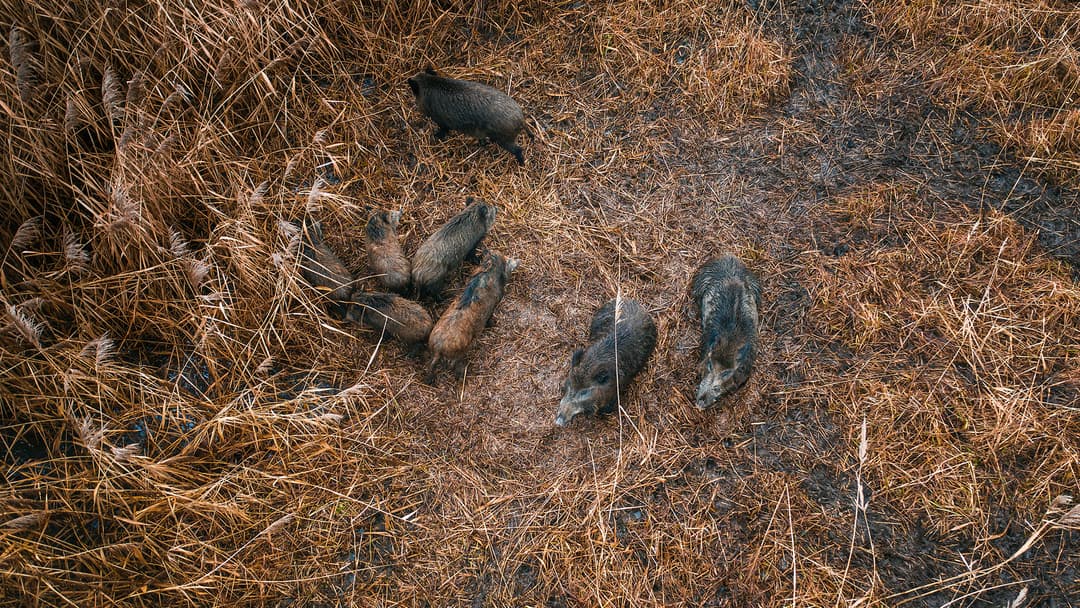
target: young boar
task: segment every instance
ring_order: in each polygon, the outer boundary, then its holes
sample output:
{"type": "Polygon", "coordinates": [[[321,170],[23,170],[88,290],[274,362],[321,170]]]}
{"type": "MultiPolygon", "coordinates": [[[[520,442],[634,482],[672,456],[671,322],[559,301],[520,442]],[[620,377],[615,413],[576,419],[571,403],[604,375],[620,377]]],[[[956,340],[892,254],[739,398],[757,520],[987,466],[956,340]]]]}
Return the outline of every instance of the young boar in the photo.
{"type": "Polygon", "coordinates": [[[431,68],[406,80],[421,112],[435,122],[439,128],[434,137],[441,139],[451,131],[458,131],[476,138],[482,142],[489,139],[515,156],[519,164],[524,164],[522,148],[516,144],[516,136],[524,128],[524,118],[520,106],[511,98],[497,89],[479,83],[440,76],[431,68]]]}
{"type": "Polygon", "coordinates": [[[336,303],[332,311],[334,316],[353,323],[358,323],[396,339],[403,343],[413,345],[422,345],[428,338],[433,326],[432,318],[425,308],[419,304],[395,294],[385,293],[368,293],[357,290],[352,293],[348,301],[336,303]]]}
{"type": "Polygon", "coordinates": [[[299,260],[301,276],[313,287],[333,300],[346,300],[353,289],[353,277],[342,261],[330,249],[323,241],[323,233],[321,223],[317,222],[305,221],[301,229],[300,252],[299,260]]]}
{"type": "Polygon", "coordinates": [[[434,299],[440,295],[446,280],[476,248],[494,222],[497,210],[495,206],[475,202],[449,221],[420,245],[412,260],[412,280],[419,297],[434,299]]]}
{"type": "Polygon", "coordinates": [[[371,216],[365,230],[365,246],[370,271],[377,276],[381,285],[391,291],[402,293],[408,288],[411,278],[411,264],[402,251],[396,230],[401,217],[401,211],[376,211],[371,216]]]}
{"type": "Polygon", "coordinates": [[[480,267],[471,277],[462,293],[443,314],[432,330],[428,342],[432,357],[428,373],[428,383],[433,382],[440,363],[450,363],[459,375],[465,353],[488,323],[496,307],[504,295],[505,286],[512,272],[517,268],[519,261],[515,259],[506,260],[499,254],[487,252],[480,267]]]}
{"type": "Polygon", "coordinates": [[[578,414],[592,414],[609,412],[614,408],[620,395],[644,366],[655,348],[657,333],[655,324],[649,315],[635,300],[611,300],[602,306],[593,317],[589,332],[589,345],[585,350],[577,349],[572,355],[570,371],[564,385],[564,394],[558,406],[555,424],[564,427],[578,414]]]}
{"type": "Polygon", "coordinates": [[[700,370],[701,378],[696,398],[696,407],[706,409],[719,398],[734,391],[743,385],[749,377],[756,355],[758,335],[758,312],[760,304],[760,286],[756,277],[735,256],[727,255],[707,263],[700,268],[693,279],[692,294],[700,309],[703,333],[700,370]]]}

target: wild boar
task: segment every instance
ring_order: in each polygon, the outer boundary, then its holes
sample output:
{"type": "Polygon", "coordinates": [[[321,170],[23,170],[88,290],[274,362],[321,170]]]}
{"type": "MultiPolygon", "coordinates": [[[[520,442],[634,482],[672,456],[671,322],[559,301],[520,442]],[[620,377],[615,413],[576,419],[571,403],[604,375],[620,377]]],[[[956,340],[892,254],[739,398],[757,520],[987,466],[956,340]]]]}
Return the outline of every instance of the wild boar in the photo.
{"type": "Polygon", "coordinates": [[[487,252],[481,265],[471,277],[462,293],[443,314],[432,330],[428,342],[432,357],[428,373],[428,382],[433,383],[440,364],[451,364],[456,373],[460,374],[466,352],[488,323],[496,307],[503,297],[507,281],[520,262],[516,259],[506,259],[497,253],[487,252]]]}
{"type": "Polygon", "coordinates": [[[370,271],[377,276],[379,283],[388,290],[401,293],[406,292],[411,280],[411,265],[401,248],[396,230],[402,215],[400,211],[376,211],[371,216],[366,226],[365,235],[365,246],[370,271]]]}
{"type": "Polygon", "coordinates": [[[696,405],[700,410],[711,406],[717,399],[738,389],[747,381],[756,357],[761,286],[755,276],[737,257],[726,255],[702,265],[693,279],[692,296],[700,310],[703,335],[702,340],[700,371],[701,378],[696,397],[696,405]]]}
{"type": "Polygon", "coordinates": [[[575,350],[571,359],[571,368],[564,385],[564,394],[558,406],[555,424],[563,427],[579,414],[605,413],[611,411],[632,380],[642,369],[655,348],[657,333],[655,323],[646,311],[634,300],[615,299],[606,303],[595,314],[590,325],[588,348],[575,350]]]}
{"type": "Polygon", "coordinates": [[[331,311],[334,316],[347,321],[364,325],[406,344],[421,345],[427,340],[433,326],[433,318],[422,305],[395,294],[387,293],[372,293],[355,290],[347,301],[335,303],[331,311]]]}
{"type": "Polygon", "coordinates": [[[412,260],[412,274],[413,286],[420,298],[435,299],[440,295],[446,280],[476,248],[493,224],[497,211],[496,207],[482,203],[473,203],[443,226],[420,245],[412,260]]]}
{"type": "Polygon", "coordinates": [[[312,287],[334,300],[346,300],[353,289],[354,278],[342,261],[323,241],[323,230],[320,222],[305,221],[301,228],[299,260],[301,274],[312,287]]]}
{"type": "Polygon", "coordinates": [[[421,112],[435,122],[439,128],[435,135],[437,139],[443,138],[451,131],[458,131],[476,138],[482,142],[489,139],[512,154],[520,165],[524,164],[523,152],[516,142],[517,135],[524,128],[524,118],[520,106],[507,95],[492,87],[475,82],[443,77],[430,68],[406,80],[421,112]]]}

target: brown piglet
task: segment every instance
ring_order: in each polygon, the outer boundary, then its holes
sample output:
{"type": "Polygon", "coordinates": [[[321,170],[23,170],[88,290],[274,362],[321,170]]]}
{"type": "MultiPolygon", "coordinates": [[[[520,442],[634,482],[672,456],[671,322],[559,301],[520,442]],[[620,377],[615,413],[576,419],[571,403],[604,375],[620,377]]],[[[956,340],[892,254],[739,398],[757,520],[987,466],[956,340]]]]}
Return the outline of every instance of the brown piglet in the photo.
{"type": "Polygon", "coordinates": [[[365,248],[367,255],[369,268],[384,288],[392,292],[404,293],[408,288],[411,281],[411,264],[402,251],[396,230],[402,215],[400,211],[375,211],[371,216],[365,228],[365,248]]]}
{"type": "Polygon", "coordinates": [[[450,364],[460,375],[464,362],[464,355],[488,323],[494,311],[504,294],[506,284],[512,272],[517,268],[519,261],[515,259],[507,260],[497,253],[487,252],[479,268],[471,277],[462,293],[443,314],[432,330],[428,342],[432,357],[428,373],[428,382],[433,383],[440,364],[450,364]]]}

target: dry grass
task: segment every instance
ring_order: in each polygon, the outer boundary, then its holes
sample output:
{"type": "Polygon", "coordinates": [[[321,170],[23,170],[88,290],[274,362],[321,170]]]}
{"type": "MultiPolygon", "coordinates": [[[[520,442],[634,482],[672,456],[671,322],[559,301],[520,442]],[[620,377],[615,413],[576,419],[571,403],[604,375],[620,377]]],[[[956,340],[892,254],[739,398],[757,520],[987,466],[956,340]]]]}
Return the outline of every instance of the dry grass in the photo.
{"type": "MultiPolygon", "coordinates": [[[[992,212],[981,216],[947,200],[928,205],[925,194],[912,185],[872,186],[843,197],[830,205],[830,229],[840,241],[853,243],[853,253],[834,259],[814,254],[808,283],[821,320],[814,339],[831,345],[840,353],[833,365],[814,366],[795,393],[822,400],[847,420],[848,442],[858,442],[858,419],[865,421],[869,448],[860,473],[875,489],[874,498],[900,513],[918,513],[943,538],[972,526],[989,540],[1000,503],[992,498],[1012,494],[1011,504],[1020,511],[1038,513],[1052,498],[1074,491],[1080,452],[1076,398],[1080,384],[1077,346],[1080,342],[1080,293],[1063,264],[1038,255],[1036,241],[1011,218],[992,212]],[[1017,476],[1018,468],[1033,474],[1017,476]]],[[[936,588],[980,589],[981,563],[963,580],[952,580],[936,588]]],[[[911,598],[904,594],[885,599],[911,598]]]]}
{"type": "Polygon", "coordinates": [[[1054,575],[1063,578],[1076,523],[1061,495],[1080,495],[1077,397],[1080,290],[1012,218],[976,213],[902,182],[862,188],[799,216],[732,168],[698,163],[785,98],[792,80],[792,46],[776,30],[784,8],[756,11],[733,1],[417,3],[301,2],[87,3],[0,0],[9,61],[0,62],[0,248],[0,436],[5,452],[0,502],[0,603],[7,605],[488,605],[492,606],[894,604],[935,593],[955,597],[1034,576],[1035,565],[1010,555],[1027,540],[1054,575]],[[423,366],[395,344],[330,319],[298,273],[286,222],[309,215],[323,222],[330,246],[363,278],[362,230],[370,205],[402,209],[401,239],[407,253],[462,206],[469,195],[500,207],[488,244],[522,262],[462,381],[432,388],[418,382],[423,366]],[[766,295],[763,351],[750,385],[714,413],[692,407],[697,329],[685,287],[696,265],[723,249],[738,252],[762,277],[766,295]],[[640,299],[658,320],[658,351],[616,415],[557,430],[552,422],[562,376],[594,309],[617,292],[640,299]],[[524,107],[536,139],[525,146],[526,167],[460,136],[433,143],[403,80],[428,64],[508,90],[524,107]],[[896,556],[935,544],[939,568],[917,573],[896,556]],[[812,239],[831,234],[855,244],[856,256],[826,257],[812,239]]]}
{"type": "Polygon", "coordinates": [[[922,78],[941,103],[954,111],[976,110],[991,116],[984,135],[1016,150],[1018,156],[1035,169],[1046,172],[1075,187],[1080,171],[1080,138],[1076,106],[1080,100],[1080,8],[1068,0],[979,0],[973,1],[903,0],[863,0],[875,25],[899,46],[893,69],[922,78]]]}

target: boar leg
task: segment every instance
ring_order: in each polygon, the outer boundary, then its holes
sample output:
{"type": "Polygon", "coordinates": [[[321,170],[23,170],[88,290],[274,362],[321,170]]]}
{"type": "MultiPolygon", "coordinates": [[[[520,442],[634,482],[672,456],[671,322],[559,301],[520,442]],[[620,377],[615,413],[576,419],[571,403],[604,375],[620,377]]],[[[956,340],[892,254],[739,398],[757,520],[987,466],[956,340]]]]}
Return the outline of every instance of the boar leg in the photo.
{"type": "Polygon", "coordinates": [[[463,259],[465,261],[474,264],[480,264],[483,260],[483,255],[486,249],[480,240],[466,254],[463,259]]]}
{"type": "Polygon", "coordinates": [[[466,362],[464,358],[456,360],[453,364],[453,371],[456,377],[460,379],[464,377],[466,369],[466,362]]]}
{"type": "Polygon", "coordinates": [[[419,360],[423,359],[424,349],[426,345],[424,342],[417,342],[408,346],[406,352],[406,356],[413,359],[419,360]]]}
{"type": "Polygon", "coordinates": [[[431,362],[429,363],[427,371],[423,380],[425,384],[432,385],[436,383],[438,369],[443,360],[441,355],[436,353],[432,357],[431,362]]]}
{"type": "Polygon", "coordinates": [[[498,145],[513,155],[516,159],[519,165],[524,166],[524,161],[523,152],[522,148],[512,141],[507,142],[499,140],[498,145]]]}

